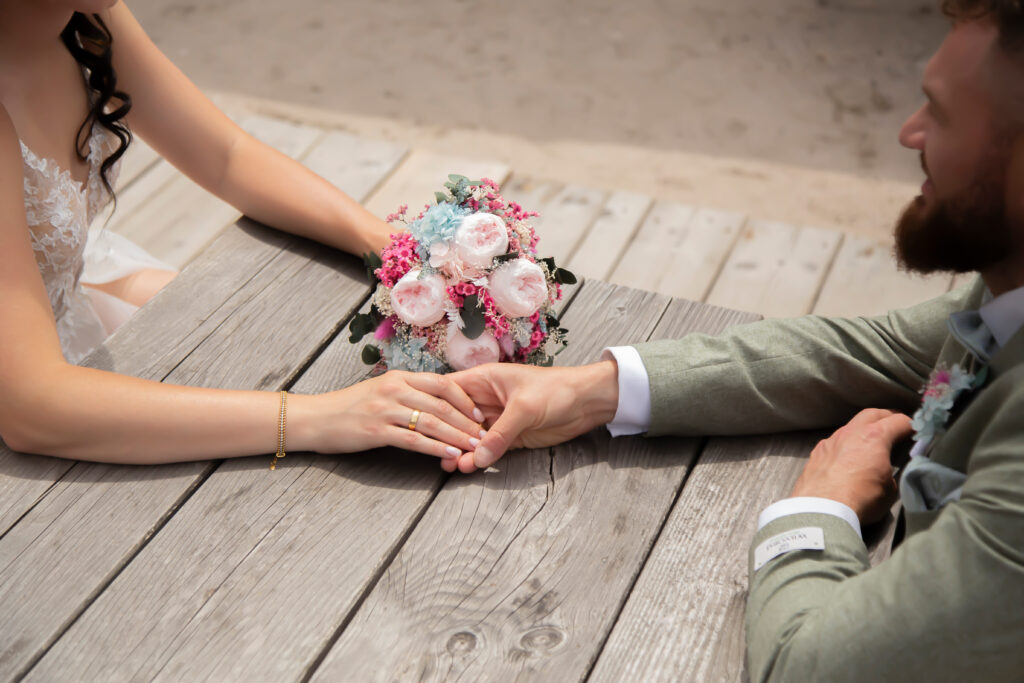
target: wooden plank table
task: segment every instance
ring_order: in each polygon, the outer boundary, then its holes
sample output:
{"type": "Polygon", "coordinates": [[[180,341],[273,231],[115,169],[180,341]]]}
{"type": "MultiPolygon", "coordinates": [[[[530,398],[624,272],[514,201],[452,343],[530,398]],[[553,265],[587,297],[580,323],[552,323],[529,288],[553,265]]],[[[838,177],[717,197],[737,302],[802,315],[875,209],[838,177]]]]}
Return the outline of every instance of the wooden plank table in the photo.
{"type": "MultiPolygon", "coordinates": [[[[742,613],[746,582],[745,558],[758,507],[788,493],[814,435],[729,439],[611,439],[602,428],[556,448],[519,452],[474,475],[446,475],[433,459],[388,449],[338,457],[292,454],[272,473],[266,456],[153,467],[127,467],[72,462],[0,451],[0,679],[55,680],[548,680],[738,680],[743,674],[742,613]]],[[[173,383],[307,393],[347,386],[367,373],[343,329],[369,296],[369,284],[358,260],[243,220],[195,258],[175,281],[86,361],[89,365],[173,383]]],[[[562,313],[573,339],[559,364],[584,363],[597,357],[602,347],[700,331],[714,333],[757,316],[589,279],[571,290],[562,313]]],[[[629,220],[639,225],[645,208],[635,203],[629,220]]],[[[362,180],[364,195],[375,182],[362,180]]]]}

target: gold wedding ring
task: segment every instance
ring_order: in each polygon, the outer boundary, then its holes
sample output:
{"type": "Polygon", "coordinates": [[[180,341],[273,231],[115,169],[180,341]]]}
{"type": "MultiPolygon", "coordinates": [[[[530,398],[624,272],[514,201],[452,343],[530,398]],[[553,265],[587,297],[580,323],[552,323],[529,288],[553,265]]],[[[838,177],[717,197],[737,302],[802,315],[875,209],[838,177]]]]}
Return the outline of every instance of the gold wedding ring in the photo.
{"type": "Polygon", "coordinates": [[[408,430],[415,431],[417,427],[417,424],[421,414],[421,410],[413,410],[408,425],[408,430]]]}

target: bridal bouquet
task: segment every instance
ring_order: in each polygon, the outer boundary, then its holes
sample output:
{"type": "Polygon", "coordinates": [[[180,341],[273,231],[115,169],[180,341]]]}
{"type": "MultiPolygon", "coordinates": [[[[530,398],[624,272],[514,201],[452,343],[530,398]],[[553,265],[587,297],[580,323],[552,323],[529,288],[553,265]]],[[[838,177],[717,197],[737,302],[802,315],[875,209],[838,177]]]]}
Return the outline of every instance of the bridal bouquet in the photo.
{"type": "Polygon", "coordinates": [[[490,362],[512,362],[550,366],[554,355],[566,345],[566,332],[554,315],[554,305],[562,296],[561,285],[577,282],[572,273],[555,265],[554,259],[536,257],[537,236],[527,221],[537,214],[503,198],[493,180],[471,181],[464,176],[450,175],[444,191],[434,193],[437,201],[410,220],[405,206],[386,218],[389,223],[403,222],[409,231],[391,235],[391,242],[380,254],[367,256],[367,265],[378,282],[369,314],[358,314],[350,325],[350,342],[358,343],[371,332],[376,342],[363,347],[362,360],[379,368],[444,373],[490,362]]]}

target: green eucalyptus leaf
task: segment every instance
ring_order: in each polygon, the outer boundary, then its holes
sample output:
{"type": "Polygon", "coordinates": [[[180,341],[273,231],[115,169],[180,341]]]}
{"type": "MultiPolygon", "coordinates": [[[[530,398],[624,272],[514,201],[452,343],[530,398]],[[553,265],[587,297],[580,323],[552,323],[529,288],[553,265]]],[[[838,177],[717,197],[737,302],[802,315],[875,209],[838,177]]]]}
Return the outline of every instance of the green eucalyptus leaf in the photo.
{"type": "Polygon", "coordinates": [[[361,358],[364,363],[368,365],[374,365],[380,361],[381,355],[379,348],[373,345],[367,345],[362,349],[361,358]]]}
{"type": "Polygon", "coordinates": [[[477,296],[474,294],[465,297],[461,311],[461,316],[465,327],[461,330],[465,337],[472,340],[478,338],[484,331],[486,324],[485,314],[477,296]]]}
{"type": "Polygon", "coordinates": [[[554,272],[554,276],[557,282],[561,284],[572,285],[577,283],[577,277],[571,272],[562,268],[557,268],[554,272]]]}
{"type": "Polygon", "coordinates": [[[454,183],[458,183],[460,181],[464,180],[468,181],[468,177],[458,174],[449,174],[448,177],[449,180],[454,183]]]}
{"type": "Polygon", "coordinates": [[[375,321],[371,315],[363,314],[356,314],[350,323],[349,329],[352,334],[348,340],[352,343],[358,343],[365,335],[375,331],[376,327],[375,321]]]}

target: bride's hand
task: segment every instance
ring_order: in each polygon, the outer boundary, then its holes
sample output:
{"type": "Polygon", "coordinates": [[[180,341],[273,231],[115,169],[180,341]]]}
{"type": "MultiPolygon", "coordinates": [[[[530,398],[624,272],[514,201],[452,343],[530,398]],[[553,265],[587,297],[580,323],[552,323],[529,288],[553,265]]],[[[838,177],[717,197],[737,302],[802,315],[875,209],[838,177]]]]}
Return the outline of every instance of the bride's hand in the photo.
{"type": "Polygon", "coordinates": [[[289,396],[290,402],[297,403],[297,424],[293,426],[289,418],[289,430],[297,431],[297,443],[311,444],[308,449],[323,453],[357,452],[384,446],[392,446],[419,452],[449,460],[474,449],[479,442],[483,415],[460,386],[442,375],[391,371],[342,390],[317,396],[289,396]],[[410,429],[415,411],[419,411],[414,430],[410,429]]]}

